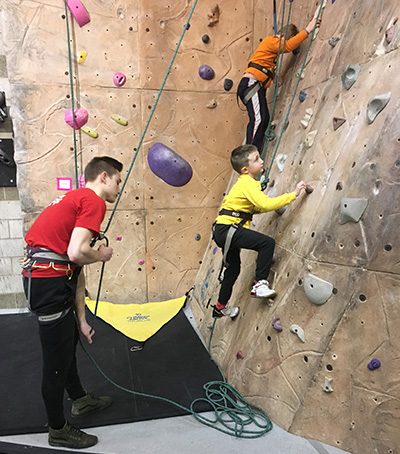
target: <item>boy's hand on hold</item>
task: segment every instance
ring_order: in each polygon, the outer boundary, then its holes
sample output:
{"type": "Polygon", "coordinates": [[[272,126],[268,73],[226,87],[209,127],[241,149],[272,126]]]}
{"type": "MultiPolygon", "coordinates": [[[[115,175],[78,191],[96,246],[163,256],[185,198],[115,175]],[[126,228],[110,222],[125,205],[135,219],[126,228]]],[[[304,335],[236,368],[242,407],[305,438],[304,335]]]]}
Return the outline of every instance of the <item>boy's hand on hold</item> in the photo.
{"type": "Polygon", "coordinates": [[[307,185],[306,182],[302,181],[300,181],[296,186],[295,190],[293,191],[297,197],[299,196],[302,189],[305,190],[306,190],[307,185]]]}
{"type": "Polygon", "coordinates": [[[100,261],[105,262],[109,261],[111,258],[113,254],[113,248],[106,246],[103,244],[101,244],[98,249],[99,252],[101,257],[100,260],[100,261]]]}
{"type": "Polygon", "coordinates": [[[319,28],[321,24],[321,20],[320,18],[317,22],[316,18],[313,18],[306,27],[306,31],[310,34],[313,30],[315,26],[316,27],[319,28]]]}

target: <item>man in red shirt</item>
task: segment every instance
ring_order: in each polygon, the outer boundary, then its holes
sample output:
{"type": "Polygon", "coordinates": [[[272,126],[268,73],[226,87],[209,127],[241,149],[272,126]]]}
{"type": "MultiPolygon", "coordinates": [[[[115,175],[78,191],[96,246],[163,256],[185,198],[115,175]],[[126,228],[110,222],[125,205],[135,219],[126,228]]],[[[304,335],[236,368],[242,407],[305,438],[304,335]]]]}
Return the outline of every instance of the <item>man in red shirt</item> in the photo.
{"type": "Polygon", "coordinates": [[[315,26],[320,27],[320,20],[318,21],[314,18],[307,26],[307,27],[298,33],[297,27],[289,23],[287,35],[282,32],[274,36],[267,36],[260,44],[250,60],[246,70],[238,86],[237,94],[245,105],[247,109],[249,117],[246,134],[246,144],[254,144],[261,154],[264,136],[269,122],[269,113],[266,98],[266,88],[270,86],[275,76],[275,72],[276,59],[279,53],[283,53],[291,52],[298,48],[303,41],[309,36],[315,26]]]}
{"type": "Polygon", "coordinates": [[[96,249],[91,247],[92,240],[98,237],[106,209],[105,202],[114,203],[118,197],[121,180],[122,163],[110,157],[104,156],[92,159],[85,168],[86,187],[71,191],[54,200],[39,216],[26,234],[27,252],[24,269],[24,287],[30,309],[37,315],[43,359],[42,394],[46,409],[49,427],[49,445],[76,449],[85,448],[95,445],[98,441],[97,437],[86,433],[72,426],[64,417],[63,399],[65,388],[73,403],[71,413],[73,417],[82,416],[92,411],[106,408],[111,402],[111,398],[107,396],[98,398],[86,392],[82,386],[78,373],[76,361],[76,347],[80,333],[91,343],[94,332],[86,321],[85,312],[85,279],[81,267],[86,264],[110,261],[114,250],[102,244],[96,249]]]}

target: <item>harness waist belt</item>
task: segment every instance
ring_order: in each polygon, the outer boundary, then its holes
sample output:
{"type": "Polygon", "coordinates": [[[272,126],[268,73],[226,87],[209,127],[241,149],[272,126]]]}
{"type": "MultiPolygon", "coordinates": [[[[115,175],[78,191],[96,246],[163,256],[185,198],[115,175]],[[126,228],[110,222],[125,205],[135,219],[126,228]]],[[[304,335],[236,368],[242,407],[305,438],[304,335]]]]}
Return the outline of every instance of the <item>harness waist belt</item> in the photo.
{"type": "Polygon", "coordinates": [[[267,80],[263,83],[265,84],[269,79],[273,79],[274,77],[274,72],[269,69],[268,68],[253,62],[249,62],[247,67],[251,67],[257,69],[267,75],[267,80]]]}
{"type": "Polygon", "coordinates": [[[49,249],[43,248],[36,248],[27,246],[26,254],[26,258],[22,266],[24,268],[29,268],[34,261],[39,263],[48,264],[53,263],[56,265],[64,265],[70,263],[72,263],[67,255],[59,254],[49,249]]]}
{"type": "Polygon", "coordinates": [[[71,308],[69,306],[69,308],[59,312],[53,314],[47,315],[38,315],[38,321],[42,323],[49,323],[53,321],[57,320],[67,315],[71,308]]]}
{"type": "Polygon", "coordinates": [[[252,213],[235,211],[230,210],[222,209],[219,211],[219,215],[225,215],[234,217],[242,219],[247,221],[251,221],[253,217],[252,213]]]}

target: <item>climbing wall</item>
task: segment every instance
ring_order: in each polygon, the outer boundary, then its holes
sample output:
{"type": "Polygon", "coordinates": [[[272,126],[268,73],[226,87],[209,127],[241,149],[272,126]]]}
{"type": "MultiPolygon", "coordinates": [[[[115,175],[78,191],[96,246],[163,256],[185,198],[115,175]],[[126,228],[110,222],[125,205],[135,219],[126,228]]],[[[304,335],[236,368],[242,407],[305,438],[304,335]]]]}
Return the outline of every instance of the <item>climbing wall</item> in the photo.
{"type": "MultiPolygon", "coordinates": [[[[252,228],[274,236],[278,245],[270,279],[279,296],[272,302],[249,299],[256,254],[242,252],[242,273],[234,288],[231,304],[241,307],[238,318],[217,320],[212,340],[212,351],[231,383],[252,402],[263,407],[277,424],[296,434],[314,438],[355,453],[399,453],[399,344],[396,328],[399,323],[399,253],[395,240],[399,223],[399,97],[400,77],[398,0],[337,0],[325,2],[322,27],[312,45],[292,107],[291,102],[308,41],[302,44],[299,56],[285,55],[284,77],[274,118],[276,138],[268,148],[267,165],[282,132],[276,164],[272,166],[267,194],[272,197],[292,189],[303,178],[315,189],[310,195],[303,195],[282,214],[272,213],[258,216],[252,228]]],[[[83,0],[91,21],[81,28],[68,12],[75,107],[88,110],[89,118],[85,126],[98,133],[97,139],[77,130],[78,174],[92,157],[108,154],[122,161],[127,171],[134,155],[138,154],[108,234],[115,256],[107,265],[100,298],[119,303],[157,301],[179,296],[195,283],[191,305],[205,339],[209,340],[212,321],[208,303],[215,304],[219,288],[216,280],[222,254],[210,240],[210,229],[226,190],[236,181],[229,164],[230,151],[243,141],[247,115],[236,106],[235,91],[247,60],[263,37],[273,32],[273,2],[218,2],[202,1],[196,7],[140,149],[139,142],[193,3],[187,1],[83,0]],[[194,175],[185,186],[173,187],[151,172],[146,155],[153,144],[162,143],[173,150],[191,166],[194,175]],[[201,79],[198,68],[208,64],[216,74],[211,80],[201,79]],[[118,71],[127,77],[124,86],[116,86],[112,79],[118,71]],[[128,120],[125,126],[112,120],[111,114],[128,120]],[[233,80],[233,90],[224,90],[224,79],[233,80]],[[88,52],[84,62],[77,63],[82,51],[88,52]]],[[[26,229],[49,202],[64,192],[57,189],[57,177],[63,190],[75,176],[73,130],[64,120],[65,110],[72,109],[65,12],[62,0],[7,0],[0,5],[4,44],[11,87],[10,110],[14,126],[18,182],[26,229]]],[[[292,19],[300,27],[307,25],[321,3],[303,0],[292,2],[292,19]]],[[[100,268],[95,264],[86,271],[89,293],[95,297],[100,268]]],[[[278,22],[283,4],[278,0],[278,22]]]]}
{"type": "MultiPolygon", "coordinates": [[[[268,146],[267,165],[284,128],[266,193],[272,197],[293,189],[298,181],[305,180],[315,189],[310,195],[303,194],[281,214],[274,212],[257,216],[251,228],[275,237],[277,244],[270,280],[279,294],[273,302],[249,298],[255,267],[256,253],[242,251],[242,270],[229,304],[241,307],[237,319],[222,318],[216,322],[211,343],[211,352],[220,363],[229,381],[251,401],[265,409],[274,422],[293,433],[320,440],[353,453],[400,453],[399,373],[400,367],[398,334],[400,288],[398,247],[400,163],[399,97],[400,93],[399,4],[394,0],[381,2],[336,0],[327,2],[323,14],[322,26],[311,47],[286,126],[285,121],[297,80],[296,75],[305,57],[307,42],[302,44],[299,56],[287,55],[284,62],[285,74],[274,118],[276,139],[268,146]],[[305,99],[301,102],[298,95],[301,90],[305,99]]],[[[208,342],[213,324],[209,305],[216,304],[219,288],[217,278],[222,254],[210,241],[197,279],[192,304],[203,335],[208,342]]],[[[272,10],[263,2],[256,2],[254,45],[272,27],[272,10]]],[[[293,21],[305,26],[321,3],[303,1],[293,3],[293,21]]]]}
{"type": "MultiPolygon", "coordinates": [[[[245,115],[236,106],[235,90],[224,90],[224,80],[228,78],[238,81],[242,70],[240,62],[251,53],[252,16],[247,16],[244,5],[231,8],[228,1],[220,2],[221,20],[214,3],[201,2],[195,10],[139,150],[139,144],[168,68],[192,7],[187,1],[108,1],[84,0],[83,4],[91,21],[81,27],[68,11],[75,109],[86,109],[89,117],[85,126],[97,139],[79,129],[76,133],[79,175],[93,156],[110,155],[124,163],[123,177],[137,155],[128,181],[107,235],[114,250],[113,260],[107,265],[100,298],[120,303],[161,301],[182,295],[192,286],[208,242],[212,222],[216,215],[231,172],[229,161],[230,150],[243,140],[245,115]],[[177,187],[169,185],[150,170],[147,160],[148,150],[156,143],[161,143],[173,150],[191,166],[194,175],[187,184],[177,187]],[[198,75],[201,65],[209,65],[215,73],[213,80],[204,80],[198,75]],[[127,81],[118,87],[113,83],[116,72],[125,75],[127,81]],[[125,126],[113,120],[110,115],[120,117],[125,126]]],[[[43,208],[70,186],[75,187],[74,145],[73,128],[64,121],[65,111],[72,108],[66,18],[63,1],[9,1],[2,7],[2,22],[12,93],[11,113],[14,121],[19,190],[27,229],[43,208]]],[[[90,295],[96,297],[100,267],[94,264],[86,269],[87,284],[90,295]]],[[[103,228],[113,208],[110,204],[103,228]]]]}

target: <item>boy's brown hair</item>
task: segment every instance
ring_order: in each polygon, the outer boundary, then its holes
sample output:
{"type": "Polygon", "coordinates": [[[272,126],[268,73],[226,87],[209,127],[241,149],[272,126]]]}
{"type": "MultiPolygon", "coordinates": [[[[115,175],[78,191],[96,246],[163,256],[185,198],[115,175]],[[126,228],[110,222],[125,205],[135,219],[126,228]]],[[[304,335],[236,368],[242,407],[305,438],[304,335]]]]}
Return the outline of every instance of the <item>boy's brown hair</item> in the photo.
{"type": "Polygon", "coordinates": [[[123,164],[115,159],[107,156],[102,156],[93,158],[87,165],[84,172],[85,181],[88,182],[96,180],[97,176],[101,174],[104,170],[111,178],[116,172],[122,172],[123,164]]]}
{"type": "Polygon", "coordinates": [[[292,37],[296,36],[299,32],[298,28],[294,25],[295,24],[290,23],[287,28],[287,32],[286,30],[286,26],[284,26],[279,30],[278,35],[278,36],[282,34],[283,32],[285,35],[285,40],[291,39],[292,37]]]}
{"type": "Polygon", "coordinates": [[[248,144],[246,145],[242,145],[236,148],[232,151],[230,160],[232,166],[234,170],[240,174],[243,167],[248,166],[249,162],[249,157],[251,153],[259,150],[254,145],[248,144]]]}

